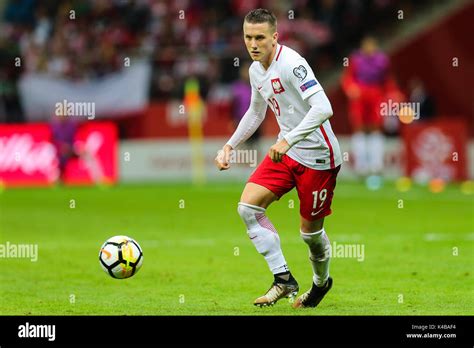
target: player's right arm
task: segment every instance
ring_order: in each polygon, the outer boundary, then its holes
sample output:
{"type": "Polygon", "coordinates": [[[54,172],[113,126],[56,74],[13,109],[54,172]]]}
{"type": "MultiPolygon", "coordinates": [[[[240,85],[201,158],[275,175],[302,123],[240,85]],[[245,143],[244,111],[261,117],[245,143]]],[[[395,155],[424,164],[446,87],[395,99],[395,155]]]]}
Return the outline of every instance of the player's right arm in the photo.
{"type": "Polygon", "coordinates": [[[267,105],[265,101],[256,88],[252,84],[252,92],[250,105],[247,111],[242,118],[237,128],[232,136],[229,140],[219,152],[215,160],[215,164],[219,170],[226,170],[230,168],[229,160],[230,160],[231,151],[251,137],[263,121],[266,115],[267,105]]]}

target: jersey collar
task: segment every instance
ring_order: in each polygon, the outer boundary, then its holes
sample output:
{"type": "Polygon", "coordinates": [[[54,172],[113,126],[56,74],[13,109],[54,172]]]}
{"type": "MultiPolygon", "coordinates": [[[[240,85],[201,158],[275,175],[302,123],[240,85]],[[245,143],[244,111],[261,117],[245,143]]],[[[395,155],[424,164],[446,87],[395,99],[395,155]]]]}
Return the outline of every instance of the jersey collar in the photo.
{"type": "Polygon", "coordinates": [[[265,70],[263,66],[259,61],[259,65],[263,72],[264,71],[266,73],[270,70],[274,63],[275,62],[280,58],[281,50],[282,52],[283,45],[281,45],[277,43],[275,56],[274,56],[272,61],[267,70],[265,70]]]}

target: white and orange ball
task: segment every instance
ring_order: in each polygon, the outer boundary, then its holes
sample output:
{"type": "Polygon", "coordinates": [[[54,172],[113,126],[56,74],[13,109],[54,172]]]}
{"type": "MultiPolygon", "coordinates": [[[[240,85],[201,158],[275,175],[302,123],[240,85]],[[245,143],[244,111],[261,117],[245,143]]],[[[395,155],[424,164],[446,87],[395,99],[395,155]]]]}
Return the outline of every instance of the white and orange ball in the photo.
{"type": "Polygon", "coordinates": [[[141,248],[135,240],[126,236],[115,236],[108,239],[101,247],[99,253],[99,260],[102,267],[107,274],[116,279],[123,279],[128,278],[136,274],[141,267],[143,262],[143,253],[141,248]]]}

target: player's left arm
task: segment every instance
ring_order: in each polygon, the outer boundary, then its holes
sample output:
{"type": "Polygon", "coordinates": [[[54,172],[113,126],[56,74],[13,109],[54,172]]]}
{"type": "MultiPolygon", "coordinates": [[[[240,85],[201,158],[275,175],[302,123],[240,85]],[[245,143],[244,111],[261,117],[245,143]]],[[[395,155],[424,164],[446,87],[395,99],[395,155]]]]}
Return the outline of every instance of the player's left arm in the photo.
{"type": "Polygon", "coordinates": [[[332,107],[324,91],[319,83],[316,79],[312,70],[304,59],[302,58],[290,67],[291,72],[287,75],[287,79],[294,88],[298,90],[301,98],[307,102],[311,107],[301,122],[293,130],[288,133],[278,142],[271,147],[269,153],[270,158],[275,162],[280,162],[284,154],[294,145],[305,138],[319,127],[323,123],[333,115],[332,107]]]}

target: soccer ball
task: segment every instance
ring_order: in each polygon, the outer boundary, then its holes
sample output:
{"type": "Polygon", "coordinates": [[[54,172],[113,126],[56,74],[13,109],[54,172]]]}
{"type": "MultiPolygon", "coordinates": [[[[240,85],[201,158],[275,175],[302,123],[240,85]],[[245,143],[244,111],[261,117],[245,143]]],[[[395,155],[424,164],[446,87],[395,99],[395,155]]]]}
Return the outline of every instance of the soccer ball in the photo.
{"type": "Polygon", "coordinates": [[[99,260],[104,271],[114,278],[119,279],[129,278],[138,272],[143,262],[143,253],[141,248],[135,240],[126,236],[115,236],[108,239],[102,246],[99,253],[99,260]]]}

